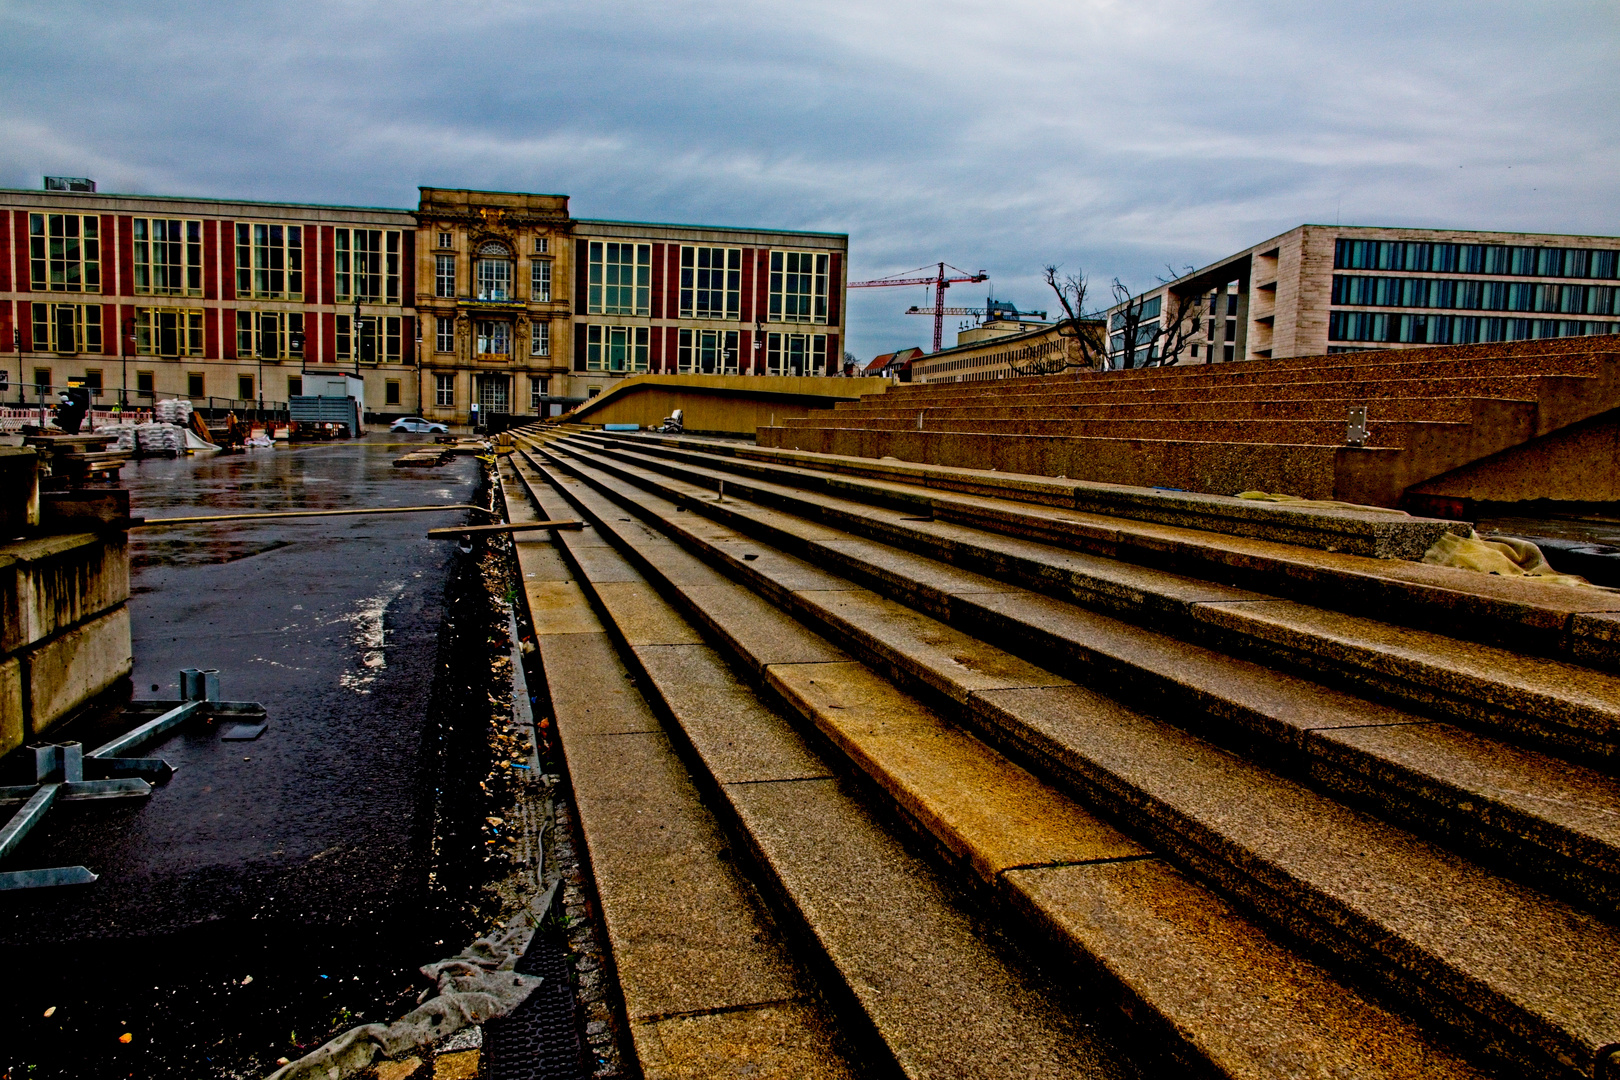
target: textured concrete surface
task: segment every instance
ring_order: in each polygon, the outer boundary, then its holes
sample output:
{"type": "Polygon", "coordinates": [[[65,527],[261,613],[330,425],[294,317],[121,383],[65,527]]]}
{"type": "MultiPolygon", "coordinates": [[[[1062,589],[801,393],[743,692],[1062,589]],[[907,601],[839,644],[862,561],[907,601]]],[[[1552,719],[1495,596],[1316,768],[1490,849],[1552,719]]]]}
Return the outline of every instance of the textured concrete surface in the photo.
{"type": "Polygon", "coordinates": [[[1147,851],[1043,782],[859,664],[778,666],[770,669],[770,684],[957,857],[966,861],[986,880],[1011,867],[1136,857],[1147,851]]]}
{"type": "Polygon", "coordinates": [[[1431,633],[1283,601],[1200,606],[1194,614],[1199,621],[1311,659],[1313,666],[1337,671],[1379,690],[1476,721],[1528,733],[1542,732],[1550,740],[1611,755],[1620,748],[1620,677],[1562,662],[1454,640],[1431,633]]]}
{"type": "Polygon", "coordinates": [[[880,829],[839,781],[825,780],[785,784],[735,785],[726,789],[764,862],[877,1030],[908,1077],[960,1080],[1014,1076],[1036,1080],[1137,1075],[1119,1064],[1122,1055],[1088,1018],[1065,1007],[1053,987],[1019,969],[986,940],[969,916],[952,902],[929,870],[880,829]]]}
{"type": "MultiPolygon", "coordinates": [[[[1549,431],[1605,413],[1620,400],[1620,382],[1612,355],[1547,355],[1543,371],[1515,370],[1510,359],[1430,359],[1427,364],[1353,366],[1319,358],[1315,368],[1245,363],[1241,372],[1212,370],[1190,375],[1159,368],[1124,381],[1101,376],[1062,380],[1020,380],[1024,386],[945,385],[898,387],[882,396],[759,430],[759,445],[871,458],[894,456],[904,460],[1225,494],[1252,488],[1393,506],[1407,487],[1518,446],[1549,431]],[[1243,407],[1258,398],[1280,401],[1342,400],[1371,405],[1373,449],[1346,449],[1343,414],[1319,419],[1278,419],[1274,412],[1243,407]],[[1106,407],[1122,400],[1141,407],[1144,398],[1180,403],[1194,395],[1226,404],[1225,412],[1194,418],[1161,409],[1117,413],[1106,407]],[[960,406],[994,402],[1005,411],[994,419],[953,416],[960,406]],[[1085,418],[1051,419],[1053,407],[1103,405],[1085,418]],[[1399,417],[1379,409],[1383,399],[1403,401],[1399,417]],[[1467,417],[1453,419],[1458,402],[1466,403],[1467,417]],[[1436,403],[1426,416],[1417,402],[1436,403]]],[[[1611,430],[1571,457],[1589,461],[1615,442],[1611,430]]],[[[1537,457],[1552,465],[1558,454],[1531,451],[1516,471],[1529,474],[1537,457]]],[[[1397,544],[1414,542],[1409,529],[1387,538],[1397,544]]]]}
{"type": "Polygon", "coordinates": [[[582,736],[653,732],[661,729],[658,721],[645,707],[635,686],[625,678],[627,670],[605,631],[594,634],[540,635],[536,639],[549,673],[555,668],[557,679],[548,678],[548,689],[560,728],[565,714],[573,731],[582,736]]]}
{"type": "Polygon", "coordinates": [[[766,708],[751,689],[739,681],[714,650],[700,644],[638,648],[636,656],[710,774],[721,784],[826,778],[830,771],[785,721],[766,708]]]}
{"type": "Polygon", "coordinates": [[[17,657],[0,661],[0,756],[23,744],[25,736],[25,720],[23,702],[22,663],[17,657]]]}
{"type": "MultiPolygon", "coordinates": [[[[1238,902],[1277,935],[1283,971],[1303,955],[1327,955],[1369,976],[1416,1012],[1469,1031],[1470,1044],[1515,1057],[1530,1071],[1591,1073],[1598,1053],[1620,1037],[1620,931],[1583,905],[1597,902],[1599,888],[1570,903],[1498,874],[1492,867],[1518,861],[1521,877],[1560,863],[1540,884],[1574,894],[1612,878],[1620,792],[1610,777],[1553,757],[1324,687],[1317,672],[1356,655],[1393,684],[1398,679],[1429,678],[1430,688],[1473,708],[1524,709],[1521,698],[1535,694],[1599,714],[1620,698],[1604,681],[1612,677],[1558,662],[1517,656],[1497,665],[1494,651],[1276,600],[1196,598],[1199,582],[1178,595],[1173,574],[1144,573],[1133,581],[1197,613],[1210,631],[1196,646],[1031,590],[978,588],[977,567],[920,562],[917,554],[885,555],[882,542],[811,539],[780,510],[713,509],[692,500],[708,476],[604,460],[584,447],[568,465],[769,598],[848,638],[854,656],[934,689],[930,702],[999,730],[1086,803],[1238,902]],[[1402,824],[1375,816],[1135,710],[1131,703],[1154,702],[1169,720],[1190,729],[1270,739],[1304,753],[1280,764],[1316,774],[1331,789],[1402,824]],[[787,555],[742,560],[736,552],[778,542],[817,552],[821,570],[836,572],[839,562],[888,596],[864,588],[790,591],[801,562],[787,555]],[[1292,674],[1216,651],[1247,641],[1301,655],[1292,674]],[[1029,651],[1073,658],[1059,672],[1019,658],[1029,651]],[[910,607],[941,608],[950,626],[910,607]],[[693,523],[694,508],[717,520],[693,523]]],[[[979,745],[937,738],[894,688],[857,664],[766,668],[773,685],[935,836],[978,837],[953,849],[992,875],[1018,840],[1006,842],[975,816],[1017,814],[981,794],[1002,786],[956,753],[979,745]],[[937,773],[981,778],[934,798],[937,773]],[[976,806],[953,801],[962,790],[979,794],[976,806]]],[[[1201,541],[1175,528],[1108,524],[1032,507],[1013,527],[1030,559],[1038,553],[1036,515],[1072,516],[1105,546],[1129,533],[1142,550],[1191,551],[1205,564],[1338,580],[1348,591],[1372,582],[1370,595],[1418,595],[1467,619],[1469,603],[1552,636],[1576,616],[1607,617],[1560,592],[1545,604],[1491,582],[1475,589],[1415,566],[1383,574],[1375,562],[1320,552],[1267,550],[1267,541],[1201,541]]],[[[1230,1028],[1276,1022],[1278,1035],[1264,1044],[1280,1054],[1243,1065],[1250,1075],[1309,1071],[1343,1053],[1389,1074],[1444,1073],[1456,1065],[1403,1023],[1386,1015],[1339,1047],[1294,1040],[1286,1025],[1318,1009],[1330,1026],[1355,1022],[1351,999],[1311,1005],[1287,1021],[1235,1003],[1230,1028]]],[[[1108,910],[1125,942],[1117,956],[1152,975],[1154,950],[1176,954],[1131,926],[1146,906],[1108,910]]],[[[1198,1000],[1179,983],[1197,964],[1161,963],[1163,1017],[1198,1000]]],[[[848,510],[907,547],[904,528],[922,535],[942,523],[900,524],[892,510],[848,510]]],[[[1066,918],[1097,918],[1097,901],[1077,892],[1066,918]]],[[[1069,876],[1100,866],[1084,850],[1063,859],[1069,876]]],[[[826,525],[835,502],[821,494],[802,500],[826,525]]],[[[1127,597],[1129,576],[1098,573],[1127,597]]],[[[939,528],[937,542],[960,545],[963,534],[939,528]]],[[[1049,930],[1063,898],[1046,900],[1049,930]]]]}
{"type": "MultiPolygon", "coordinates": [[[[812,899],[823,911],[798,909],[908,1077],[1001,1077],[1010,1068],[1032,1077],[1132,1075],[1117,1065],[1114,1049],[1061,1010],[980,939],[915,863],[828,779],[769,780],[772,773],[807,772],[815,762],[778,717],[760,705],[744,706],[745,686],[724,676],[718,656],[698,646],[646,646],[636,651],[654,684],[721,783],[781,888],[797,900],[812,899]],[[865,914],[856,920],[831,915],[828,902],[858,906],[865,914]],[[727,766],[744,781],[725,783],[727,766]]],[[[635,1037],[647,1075],[845,1075],[834,1060],[814,1071],[803,1062],[829,1058],[809,1023],[774,1005],[768,1010],[718,1010],[636,1026],[635,1037]],[[772,1010],[795,1021],[799,1035],[779,1033],[772,1010]],[[732,1050],[759,1061],[740,1074],[732,1050]]],[[[641,758],[664,739],[658,735],[575,739],[587,749],[570,753],[570,772],[598,776],[612,793],[601,801],[594,831],[587,819],[587,797],[575,786],[600,883],[603,871],[597,848],[637,851],[650,882],[675,869],[659,856],[665,837],[647,837],[646,788],[660,766],[641,758]],[[611,839],[612,828],[633,834],[611,839]]],[[[678,919],[685,928],[703,919],[644,911],[634,921],[678,919]]],[[[731,957],[716,965],[722,975],[735,976],[731,957]]],[[[575,657],[559,657],[559,671],[574,670],[575,657]]],[[[626,892],[610,872],[606,889],[626,892]]]]}
{"type": "MultiPolygon", "coordinates": [[[[881,454],[844,453],[834,449],[801,452],[766,448],[738,448],[734,453],[806,468],[919,484],[940,490],[1048,504],[1117,517],[1283,541],[1377,557],[1416,559],[1431,546],[1441,532],[1456,531],[1459,523],[1365,511],[1296,507],[1238,499],[1226,494],[1257,487],[1306,497],[1332,498],[1331,447],[1265,447],[1252,466],[1274,474],[1283,485],[1246,484],[1236,475],[1217,488],[1220,494],[1165,490],[1130,480],[1096,483],[1079,469],[1115,468],[1105,460],[1089,463],[1087,453],[1115,445],[1140,447],[1120,459],[1135,471],[1163,468],[1197,468],[1196,455],[1209,444],[1132,440],[1056,439],[1048,437],[1022,440],[1039,445],[1061,444],[1077,463],[1076,470],[1033,475],[996,463],[996,469],[965,467],[954,462],[875,461],[881,454]],[[1295,476],[1308,487],[1327,486],[1314,494],[1286,482],[1295,476]],[[1301,459],[1290,463],[1289,452],[1301,459]]],[[[1020,441],[1005,435],[964,436],[984,455],[975,460],[967,443],[952,451],[977,465],[992,459],[996,447],[1020,441]]],[[[896,432],[892,438],[932,437],[934,433],[896,432]]],[[[702,440],[679,440],[686,445],[709,449],[702,440]]],[[[641,438],[614,440],[630,446],[647,441],[641,438]]],[[[925,454],[929,448],[924,439],[915,449],[925,454]]]]}
{"type": "Polygon", "coordinates": [[[706,1014],[682,1016],[631,1025],[644,1080],[706,1080],[736,1077],[751,1080],[851,1080],[865,1073],[828,1049],[836,1036],[825,1029],[826,1021],[817,1011],[798,1003],[777,1003],[706,1014]]]}
{"type": "Polygon", "coordinates": [[[1015,904],[1083,963],[1116,983],[1129,1012],[1190,1045],[1186,1055],[1208,1060],[1224,1076],[1257,1080],[1351,1076],[1401,1078],[1475,1077],[1482,1075],[1425,1035],[1420,1028],[1336,981],[1321,968],[1280,945],[1227,904],[1156,859],[1098,865],[1028,869],[1007,873],[1007,891],[1015,904]]]}
{"type": "Polygon", "coordinates": [[[131,672],[134,664],[129,610],[122,604],[33,648],[23,657],[29,697],[29,735],[40,735],[68,713],[131,672]]]}
{"type": "Polygon", "coordinates": [[[0,544],[0,616],[0,653],[10,653],[106,611],[129,598],[128,539],[118,534],[77,533],[0,544]]]}
{"type": "Polygon", "coordinates": [[[1421,1000],[1441,996],[1460,1005],[1456,1021],[1483,1031],[1506,1027],[1552,1058],[1589,1062],[1598,1047],[1620,1038],[1620,930],[1584,912],[1492,875],[1456,855],[1333,801],[1160,722],[1132,714],[1101,698],[1081,712],[1076,690],[987,693],[1006,721],[1062,746],[1066,767],[1116,813],[1129,813],[1166,848],[1255,905],[1290,932],[1317,941],[1421,1000]]]}
{"type": "MultiPolygon", "coordinates": [[[[748,889],[720,856],[728,846],[661,730],[619,735],[584,735],[577,732],[564,710],[557,713],[578,813],[628,1015],[633,1020],[792,999],[802,992],[762,913],[749,903],[748,889]]],[[[628,714],[622,722],[627,731],[643,722],[628,714]]]]}
{"type": "MultiPolygon", "coordinates": [[[[946,520],[1050,544],[1054,542],[1112,560],[1116,558],[1224,580],[1271,594],[1384,618],[1397,610],[1403,617],[1462,638],[1492,642],[1511,641],[1516,648],[1570,656],[1584,663],[1607,658],[1608,667],[1620,666],[1620,655],[1604,636],[1585,637],[1570,620],[1573,613],[1620,610],[1620,594],[1477,574],[1459,569],[1313,549],[1285,543],[976,495],[944,491],[881,479],[862,479],[816,469],[757,461],[738,455],[761,453],[750,448],[711,447],[697,439],[599,440],[604,445],[666,455],[690,465],[754,471],[780,490],[839,492],[871,504],[911,498],[920,502],[900,514],[866,505],[862,516],[885,525],[877,540],[892,541],[895,528],[914,529],[952,545],[958,536],[946,529],[946,520]],[[935,516],[934,523],[904,523],[903,514],[935,516]],[[669,446],[703,444],[708,454],[669,446]]],[[[871,462],[874,474],[895,464],[871,462]]],[[[981,534],[977,543],[988,547],[995,539],[981,534]]]]}
{"type": "MultiPolygon", "coordinates": [[[[703,639],[695,629],[671,609],[652,587],[643,580],[600,581],[592,577],[593,591],[612,612],[612,618],[623,640],[630,646],[700,644],[703,639]]],[[[622,571],[625,577],[636,572],[625,566],[622,571]]]]}

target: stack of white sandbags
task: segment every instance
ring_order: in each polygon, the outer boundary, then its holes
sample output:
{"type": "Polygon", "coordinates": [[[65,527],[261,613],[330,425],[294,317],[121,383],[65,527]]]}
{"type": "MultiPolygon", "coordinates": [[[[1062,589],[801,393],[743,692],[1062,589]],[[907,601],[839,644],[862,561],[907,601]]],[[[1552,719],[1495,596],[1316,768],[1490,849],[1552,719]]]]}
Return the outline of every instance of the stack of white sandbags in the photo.
{"type": "Polygon", "coordinates": [[[183,425],[189,424],[193,409],[191,401],[183,399],[169,399],[156,402],[154,406],[154,419],[159,423],[183,425]]]}
{"type": "Polygon", "coordinates": [[[119,425],[111,429],[115,435],[115,440],[111,448],[117,451],[127,453],[133,453],[136,448],[136,429],[134,425],[119,425]]]}
{"type": "Polygon", "coordinates": [[[135,429],[136,441],[139,452],[143,454],[163,456],[178,456],[185,448],[185,429],[173,423],[158,422],[149,424],[140,425],[135,429]]]}

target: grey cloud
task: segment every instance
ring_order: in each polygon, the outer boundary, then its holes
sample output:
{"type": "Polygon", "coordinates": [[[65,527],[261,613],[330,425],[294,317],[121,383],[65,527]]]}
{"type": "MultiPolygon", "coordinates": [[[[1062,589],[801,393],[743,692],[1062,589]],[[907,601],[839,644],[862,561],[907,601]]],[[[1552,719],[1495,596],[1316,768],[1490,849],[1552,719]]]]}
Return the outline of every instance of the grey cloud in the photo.
{"type": "MultiPolygon", "coordinates": [[[[979,2],[538,3],[419,0],[234,4],[153,1],[137,5],[12,0],[0,8],[0,29],[11,44],[0,80],[0,184],[34,188],[43,172],[94,175],[105,189],[410,206],[418,183],[567,192],[580,215],[849,231],[855,277],[876,277],[939,260],[991,272],[997,293],[1026,306],[1047,307],[1037,275],[1047,261],[1143,285],[1166,264],[1202,263],[1306,220],[1612,233],[1619,185],[1615,14],[1606,3],[1332,4],[1082,0],[979,2]]],[[[926,322],[899,314],[922,293],[873,289],[851,295],[851,345],[864,355],[925,340],[926,322]]],[[[956,305],[983,299],[974,286],[952,291],[956,305]]]]}

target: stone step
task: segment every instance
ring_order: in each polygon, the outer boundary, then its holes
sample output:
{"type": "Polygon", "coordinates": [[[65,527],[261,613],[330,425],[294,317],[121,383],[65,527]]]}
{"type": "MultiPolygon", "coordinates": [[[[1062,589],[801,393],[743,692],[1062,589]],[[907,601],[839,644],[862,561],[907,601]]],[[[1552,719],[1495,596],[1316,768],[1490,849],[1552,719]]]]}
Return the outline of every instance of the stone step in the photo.
{"type": "MultiPolygon", "coordinates": [[[[839,1034],[837,1021],[816,997],[750,885],[726,859],[729,843],[703,802],[659,722],[639,693],[577,581],[549,541],[517,539],[514,548],[578,816],[640,1072],[646,1078],[751,1076],[851,1078],[866,1075],[839,1034]]],[[[508,464],[502,469],[509,521],[537,519],[508,464]]]]}
{"type": "Polygon", "coordinates": [[[981,387],[999,387],[1000,382],[922,385],[903,392],[900,387],[880,395],[862,397],[856,402],[842,402],[828,413],[833,417],[859,412],[868,407],[917,408],[931,402],[972,403],[1105,405],[1118,401],[1154,401],[1177,402],[1252,400],[1259,394],[1276,401],[1350,398],[1375,402],[1386,399],[1487,397],[1514,400],[1541,400],[1605,382],[1602,368],[1599,375],[1572,375],[1564,374],[1455,377],[1432,375],[1423,378],[1339,380],[1308,379],[1268,384],[1235,383],[1193,387],[1180,380],[1146,381],[1130,384],[1063,384],[1056,386],[1006,387],[1002,393],[993,393],[981,387]]]}
{"type": "MultiPolygon", "coordinates": [[[[673,650],[703,648],[671,641],[699,624],[890,799],[968,875],[990,886],[996,914],[1050,939],[1077,967],[1075,975],[1087,997],[1123,1004],[1140,1037],[1168,1045],[1184,1066],[1226,1077],[1461,1076],[1473,1071],[1421,1029],[1280,946],[1233,907],[910,696],[796,623],[781,624],[778,609],[680,549],[624,517],[617,503],[563,475],[549,475],[575,508],[604,532],[694,620],[674,622],[654,592],[602,594],[604,607],[645,662],[646,681],[672,702],[670,712],[714,749],[697,751],[717,774],[738,775],[727,791],[760,790],[732,768],[738,729],[753,730],[757,703],[706,692],[706,685],[734,686],[727,674],[682,662],[673,650]]],[[[808,817],[832,835],[846,832],[846,821],[817,814],[814,802],[791,792],[792,818],[808,817]]],[[[616,590],[625,568],[600,565],[605,590],[616,590]]],[[[980,1012],[965,1001],[958,1007],[970,1020],[980,1012]]]]}
{"type": "MultiPolygon", "coordinates": [[[[595,440],[604,450],[638,452],[640,464],[661,469],[660,460],[694,469],[686,478],[709,488],[729,480],[737,493],[850,529],[867,538],[905,543],[908,549],[964,565],[997,567],[1026,584],[1047,588],[1053,545],[1102,559],[1082,563],[1117,577],[1126,563],[1203,579],[1213,577],[1243,589],[1443,634],[1442,651],[1454,652],[1449,639],[1470,640],[1614,672],[1620,665],[1609,630],[1620,613],[1620,596],[1609,591],[1505,579],[1454,568],[1376,560],[1342,553],[1303,551],[1292,545],[1228,537],[1203,531],[1062,511],[1001,500],[923,490],[915,485],[829,474],[819,470],[691,450],[661,440],[595,440]]],[[[1069,588],[1077,600],[1094,590],[1069,588]]],[[[1184,613],[1176,609],[1168,618],[1179,625],[1184,613]]],[[[1080,600],[1109,610],[1108,601],[1080,600]]]]}
{"type": "Polygon", "coordinates": [[[711,521],[680,513],[675,504],[575,460],[567,466],[650,524],[720,566],[759,593],[860,648],[888,674],[964,719],[977,721],[1019,755],[1177,857],[1178,862],[1250,904],[1279,931],[1326,950],[1412,1005],[1469,1032],[1479,1045],[1513,1056],[1535,1075],[1594,1075],[1620,1032],[1620,931],[1594,916],[1490,873],[1457,855],[1291,781],[987,644],[711,521]]]}
{"type": "Polygon", "coordinates": [[[689,436],[629,435],[577,430],[576,435],[633,441],[633,445],[693,449],[736,470],[754,462],[785,466],[839,489],[869,479],[893,494],[896,504],[926,509],[930,500],[948,493],[998,501],[1009,500],[1063,509],[1061,521],[1103,516],[1109,529],[1133,521],[1178,526],[1315,548],[1385,558],[1418,559],[1446,531],[1467,531],[1467,526],[1450,520],[1415,517],[1377,507],[1326,507],[1250,500],[1221,495],[1073,479],[1064,475],[1046,475],[794,450],[689,436]]]}
{"type": "Polygon", "coordinates": [[[1596,707],[1600,718],[1620,704],[1620,678],[1588,672],[1589,680],[1573,680],[1568,665],[1543,666],[1505,651],[1458,647],[1450,639],[1403,630],[1388,649],[1389,627],[1192,579],[935,523],[909,522],[894,512],[845,507],[835,523],[864,520],[890,525],[888,546],[829,528],[835,515],[823,512],[813,521],[746,501],[755,490],[746,484],[721,504],[706,500],[707,487],[664,479],[626,459],[624,464],[592,455],[591,465],[662,496],[692,505],[709,517],[964,630],[1096,687],[1102,681],[1164,713],[1210,712],[1230,743],[1266,742],[1277,756],[1302,755],[1301,768],[1342,792],[1367,799],[1409,825],[1516,868],[1517,872],[1608,915],[1620,914],[1620,781],[1602,772],[1354,696],[1317,682],[1331,664],[1278,656],[1272,646],[1280,625],[1304,639],[1317,634],[1312,661],[1339,647],[1376,670],[1394,654],[1420,665],[1390,678],[1384,694],[1421,680],[1448,688],[1450,711],[1477,720],[1478,703],[1530,683],[1555,693],[1575,681],[1592,683],[1548,711],[1554,718],[1596,707]],[[943,549],[953,556],[951,565],[923,556],[943,549]],[[1210,624],[1232,633],[1202,633],[1210,624]]]}
{"type": "MultiPolygon", "coordinates": [[[[759,869],[784,921],[818,956],[818,965],[864,1025],[854,1076],[889,1070],[913,1078],[1085,1077],[1133,1078],[1141,1076],[1093,1017],[1075,1016],[1062,987],[988,940],[950,886],[873,820],[856,788],[831,770],[779,712],[770,708],[604,539],[615,525],[635,531],[662,566],[680,567],[644,530],[602,518],[589,530],[557,536],[576,588],[602,610],[635,675],[621,687],[619,654],[595,641],[562,649],[542,638],[548,673],[587,716],[591,753],[569,751],[569,773],[606,774],[620,797],[610,837],[590,845],[593,867],[619,867],[644,865],[640,883],[650,895],[688,896],[680,911],[647,904],[608,923],[627,1003],[638,1015],[645,981],[672,992],[692,977],[691,995],[735,979],[748,1008],[805,1040],[813,1026],[780,1013],[801,999],[789,993],[783,958],[730,932],[728,897],[715,898],[705,879],[737,874],[722,839],[699,845],[680,828],[695,805],[659,806],[657,794],[672,767],[690,790],[695,782],[759,869]],[[691,765],[672,765],[669,739],[639,694],[654,700],[691,765]],[[641,970],[637,945],[664,942],[647,959],[666,961],[663,970],[641,970]],[[688,945],[713,954],[685,964],[688,945]],[[750,999],[773,994],[783,998],[761,1006],[750,999]],[[631,963],[618,958],[621,940],[630,948],[631,963]],[[634,718],[616,719],[632,698],[634,718]],[[643,743],[657,746],[657,757],[639,752],[643,743]]],[[[1004,760],[998,775],[1023,778],[1024,809],[1039,816],[1057,810],[1042,839],[1066,843],[1069,855],[1102,850],[1136,857],[1142,849],[1039,785],[1004,760]]],[[[769,608],[736,613],[749,624],[739,636],[778,646],[766,655],[778,666],[845,668],[849,657],[769,608]]],[[[680,1042],[720,1058],[679,1076],[746,1076],[754,1054],[769,1049],[770,1030],[705,1030],[701,1014],[684,1009],[680,1042]]],[[[540,513],[573,511],[545,481],[532,473],[524,487],[540,513]]],[[[814,1057],[797,1055],[773,1076],[842,1076],[837,1070],[817,1071],[814,1057]]],[[[726,584],[698,563],[695,588],[711,591],[726,584]]],[[[636,1043],[644,1064],[663,1049],[650,1038],[636,1043]]],[[[727,1016],[743,1007],[716,1002],[727,1016]]]]}
{"type": "MultiPolygon", "coordinates": [[[[1034,413],[1008,418],[952,418],[931,409],[908,416],[862,416],[833,419],[816,416],[786,419],[782,425],[790,435],[799,431],[841,427],[859,431],[903,431],[956,432],[982,434],[1007,432],[1009,424],[1015,424],[1018,435],[1043,436],[1312,445],[1335,447],[1345,446],[1346,418],[1303,420],[1264,419],[1060,418],[1034,413]]],[[[1379,447],[1411,447],[1426,440],[1468,438],[1469,421],[1383,421],[1369,422],[1369,445],[1379,447]]],[[[1534,405],[1520,402],[1522,439],[1534,434],[1534,405]]]]}
{"type": "MultiPolygon", "coordinates": [[[[1172,383],[1186,388],[1248,385],[1271,387],[1296,383],[1373,382],[1394,380],[1418,383],[1432,379],[1488,379],[1506,377],[1593,375],[1620,354],[1612,348],[1534,358],[1467,358],[1447,361],[1423,357],[1365,362],[1342,362],[1337,357],[1161,368],[1064,375],[1033,379],[1006,380],[1014,393],[1040,393],[1043,386],[1070,385],[1102,392],[1172,383]]],[[[899,391],[902,396],[925,394],[948,388],[964,394],[985,394],[984,383],[930,384],[911,383],[892,388],[886,395],[899,391]]]]}
{"type": "MultiPolygon", "coordinates": [[[[1119,396],[1119,400],[1076,405],[1056,396],[1049,400],[1002,402],[995,398],[981,399],[975,404],[928,403],[909,408],[887,402],[880,396],[855,403],[839,402],[830,417],[854,416],[914,420],[921,410],[927,419],[1011,419],[1037,414],[1060,419],[1227,419],[1329,420],[1344,424],[1349,408],[1369,404],[1364,399],[1338,398],[1279,400],[1251,396],[1215,402],[1203,396],[1185,395],[1179,400],[1162,400],[1143,394],[1119,396]]],[[[1419,420],[1469,422],[1473,415],[1465,399],[1424,397],[1380,399],[1369,415],[1372,421],[1410,421],[1419,420]]]]}

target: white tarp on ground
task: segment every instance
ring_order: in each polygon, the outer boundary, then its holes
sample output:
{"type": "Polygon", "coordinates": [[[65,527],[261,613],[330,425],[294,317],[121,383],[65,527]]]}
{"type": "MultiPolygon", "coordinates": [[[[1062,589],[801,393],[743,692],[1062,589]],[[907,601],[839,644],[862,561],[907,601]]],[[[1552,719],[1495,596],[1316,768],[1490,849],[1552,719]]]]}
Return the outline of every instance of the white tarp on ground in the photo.
{"type": "Polygon", "coordinates": [[[369,1068],[378,1056],[395,1059],[419,1047],[436,1043],[466,1026],[510,1014],[542,982],[539,977],[515,973],[513,969],[527,947],[533,932],[522,914],[503,930],[478,940],[454,958],[421,967],[422,973],[436,982],[438,994],[393,1024],[369,1024],[351,1029],[310,1054],[277,1070],[268,1080],[339,1080],[369,1068]]]}

